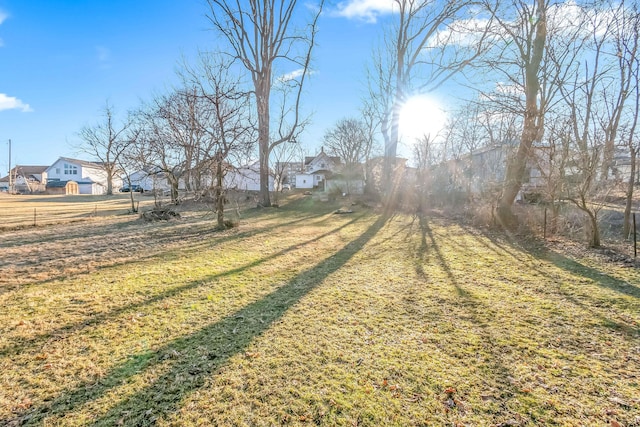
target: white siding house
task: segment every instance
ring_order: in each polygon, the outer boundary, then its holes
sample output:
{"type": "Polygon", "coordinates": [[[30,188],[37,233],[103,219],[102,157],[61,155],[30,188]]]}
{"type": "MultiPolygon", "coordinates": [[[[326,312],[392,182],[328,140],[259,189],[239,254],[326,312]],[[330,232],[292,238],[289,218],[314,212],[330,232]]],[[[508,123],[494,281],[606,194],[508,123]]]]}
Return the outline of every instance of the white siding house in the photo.
{"type": "MultiPolygon", "coordinates": [[[[225,187],[229,189],[235,189],[245,191],[260,191],[260,175],[259,162],[257,161],[252,164],[233,169],[227,172],[224,179],[225,187]]],[[[274,180],[272,174],[269,174],[269,189],[274,190],[274,180]]]]}
{"type": "Polygon", "coordinates": [[[302,173],[298,173],[295,177],[295,188],[308,189],[314,188],[315,184],[314,179],[319,181],[321,177],[317,176],[315,177],[311,174],[302,173]]]}
{"type": "MultiPolygon", "coordinates": [[[[48,183],[55,182],[60,183],[72,181],[78,183],[79,194],[89,194],[98,195],[106,193],[107,185],[107,175],[100,162],[93,162],[63,157],[61,157],[46,170],[47,178],[48,183]]],[[[113,188],[117,190],[122,184],[121,178],[114,177],[113,184],[113,188]]]]}
{"type": "Polygon", "coordinates": [[[306,157],[305,159],[304,172],[296,175],[296,188],[301,188],[305,189],[318,188],[324,189],[325,183],[328,178],[340,168],[341,164],[340,158],[327,155],[322,148],[320,153],[314,157],[306,157]]]}
{"type": "MultiPolygon", "coordinates": [[[[154,191],[163,192],[170,191],[171,187],[164,172],[160,171],[151,171],[142,170],[134,172],[130,176],[132,186],[139,185],[145,192],[150,191],[154,191]]],[[[124,185],[128,184],[126,178],[123,178],[124,185]]]]}

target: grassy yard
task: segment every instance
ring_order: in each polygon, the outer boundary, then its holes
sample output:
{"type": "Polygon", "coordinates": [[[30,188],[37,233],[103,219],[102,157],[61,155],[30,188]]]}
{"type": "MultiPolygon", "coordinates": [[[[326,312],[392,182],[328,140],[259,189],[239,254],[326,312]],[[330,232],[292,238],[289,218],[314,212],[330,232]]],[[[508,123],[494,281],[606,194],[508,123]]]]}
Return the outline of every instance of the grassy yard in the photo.
{"type": "Polygon", "coordinates": [[[98,426],[269,426],[273,425],[410,426],[640,425],[640,270],[625,264],[606,263],[595,257],[575,258],[550,249],[534,249],[436,217],[386,216],[360,208],[352,214],[336,215],[330,205],[294,196],[279,209],[254,210],[243,215],[238,228],[215,233],[213,218],[195,214],[169,223],[149,224],[125,217],[100,221],[4,232],[0,239],[0,425],[98,426]]]}

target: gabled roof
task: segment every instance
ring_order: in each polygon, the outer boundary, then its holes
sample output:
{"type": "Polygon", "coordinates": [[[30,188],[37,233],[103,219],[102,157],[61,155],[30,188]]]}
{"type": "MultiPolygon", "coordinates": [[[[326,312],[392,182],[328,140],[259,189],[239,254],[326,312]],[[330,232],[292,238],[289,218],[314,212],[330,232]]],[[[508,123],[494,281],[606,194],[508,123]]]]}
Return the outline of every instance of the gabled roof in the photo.
{"type": "Polygon", "coordinates": [[[22,165],[17,165],[11,170],[14,174],[17,170],[17,173],[23,176],[36,175],[41,174],[47,170],[49,166],[44,166],[22,165]]]}
{"type": "MultiPolygon", "coordinates": [[[[259,160],[257,160],[252,163],[247,164],[236,167],[231,166],[231,169],[236,171],[242,173],[241,171],[248,171],[253,172],[259,174],[260,172],[260,164],[259,160]]],[[[271,175],[273,174],[273,170],[269,167],[269,174],[271,175]]]]}
{"type": "Polygon", "coordinates": [[[305,166],[310,164],[313,160],[323,157],[333,162],[337,165],[341,164],[341,158],[338,156],[331,156],[327,155],[324,151],[321,151],[318,155],[314,156],[306,156],[304,162],[305,166]]]}
{"type": "MultiPolygon", "coordinates": [[[[59,157],[54,164],[61,160],[66,162],[71,163],[85,167],[87,167],[97,169],[102,169],[104,164],[104,162],[98,161],[89,161],[64,157],[59,157]]],[[[52,165],[47,168],[47,170],[51,168],[52,165]]]]}
{"type": "MultiPolygon", "coordinates": [[[[40,175],[48,169],[48,166],[19,165],[12,168],[10,172],[12,176],[21,176],[27,178],[33,177],[33,179],[36,179],[34,175],[40,175]]],[[[0,182],[9,182],[9,175],[0,178],[0,182]]]]}

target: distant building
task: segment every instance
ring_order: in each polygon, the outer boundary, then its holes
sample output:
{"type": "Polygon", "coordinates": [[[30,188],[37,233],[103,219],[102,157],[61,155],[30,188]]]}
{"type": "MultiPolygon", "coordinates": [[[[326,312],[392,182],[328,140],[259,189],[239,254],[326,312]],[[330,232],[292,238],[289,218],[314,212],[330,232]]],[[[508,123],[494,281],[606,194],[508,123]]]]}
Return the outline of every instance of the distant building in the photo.
{"type": "MultiPolygon", "coordinates": [[[[260,169],[259,160],[249,165],[238,167],[227,172],[224,179],[225,187],[229,189],[234,189],[244,191],[260,191],[260,169]]],[[[273,173],[269,173],[269,182],[268,186],[269,190],[274,190],[274,182],[273,173]]]]}
{"type": "Polygon", "coordinates": [[[305,158],[304,167],[304,171],[296,175],[295,182],[296,188],[310,189],[315,188],[322,190],[325,188],[326,180],[339,170],[342,165],[340,157],[334,156],[330,156],[321,149],[321,151],[317,156],[305,158]]]}
{"type": "Polygon", "coordinates": [[[301,173],[303,173],[304,167],[304,162],[277,162],[275,166],[274,176],[276,189],[281,190],[283,186],[288,184],[291,188],[296,186],[296,176],[301,173]]]}
{"type": "MultiPolygon", "coordinates": [[[[65,183],[72,181],[77,184],[78,193],[71,192],[67,194],[89,194],[98,195],[105,194],[107,189],[107,174],[102,165],[102,162],[96,162],[60,157],[54,164],[47,168],[46,172],[47,176],[47,192],[52,192],[59,193],[62,187],[67,188],[65,183]]],[[[116,189],[122,186],[122,180],[118,177],[113,177],[113,188],[116,189]]]]}
{"type": "MultiPolygon", "coordinates": [[[[132,186],[140,186],[145,192],[152,191],[163,193],[171,190],[171,186],[167,178],[167,174],[158,168],[150,167],[145,169],[134,172],[130,174],[129,178],[131,182],[132,186]]],[[[122,177],[123,185],[128,185],[127,177],[122,177]]]]}
{"type": "Polygon", "coordinates": [[[10,170],[10,176],[8,175],[0,179],[0,191],[9,191],[9,186],[10,180],[13,187],[13,191],[24,194],[30,194],[44,192],[45,190],[47,174],[46,175],[47,166],[40,166],[18,165],[10,170]]]}

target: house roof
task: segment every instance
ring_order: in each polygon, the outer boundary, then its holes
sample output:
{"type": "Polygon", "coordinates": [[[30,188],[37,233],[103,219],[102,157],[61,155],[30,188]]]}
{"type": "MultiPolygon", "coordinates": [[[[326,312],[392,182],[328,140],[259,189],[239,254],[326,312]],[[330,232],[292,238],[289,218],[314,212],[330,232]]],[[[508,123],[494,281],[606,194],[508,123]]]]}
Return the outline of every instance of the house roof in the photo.
{"type": "MultiPolygon", "coordinates": [[[[48,166],[19,165],[18,165],[11,169],[10,173],[14,176],[17,175],[24,177],[31,177],[34,175],[40,175],[48,169],[48,166]]],[[[9,182],[9,175],[0,178],[0,182],[9,182]]]]}
{"type": "Polygon", "coordinates": [[[342,159],[338,156],[330,156],[323,152],[322,150],[322,152],[315,156],[306,156],[304,162],[305,165],[309,165],[313,160],[321,157],[325,157],[330,160],[336,164],[340,164],[342,159]]]}
{"type": "Polygon", "coordinates": [[[48,181],[46,185],[47,188],[64,188],[69,181],[48,181]]]}
{"type": "Polygon", "coordinates": [[[16,165],[12,170],[15,174],[15,171],[22,176],[35,175],[41,174],[47,170],[49,166],[44,166],[24,165],[16,165]]]}
{"type": "Polygon", "coordinates": [[[64,180],[66,181],[58,180],[54,180],[52,181],[48,181],[46,185],[47,188],[64,188],[67,184],[69,182],[74,182],[80,185],[85,184],[94,184],[94,182],[90,180],[77,181],[73,180],[64,180]]]}
{"type": "MultiPolygon", "coordinates": [[[[54,164],[61,160],[66,162],[71,163],[85,167],[88,167],[98,169],[102,169],[104,162],[98,161],[89,161],[64,157],[59,157],[59,159],[54,162],[54,164]]],[[[51,168],[52,165],[47,168],[47,170],[51,168]]]]}

